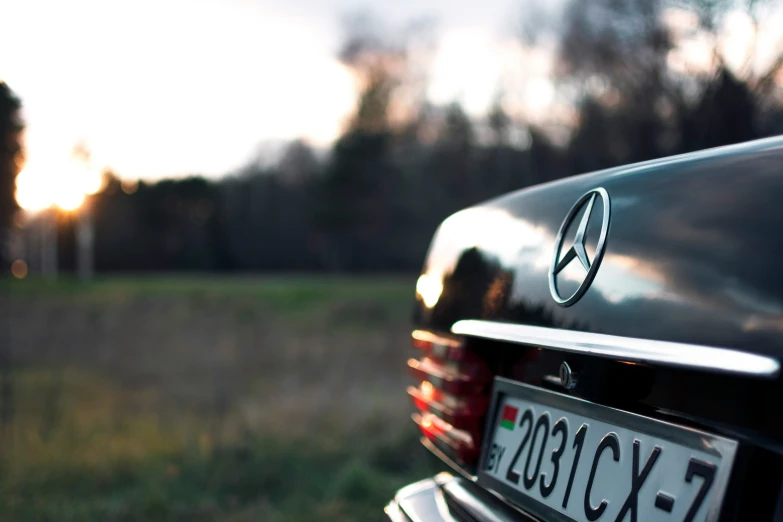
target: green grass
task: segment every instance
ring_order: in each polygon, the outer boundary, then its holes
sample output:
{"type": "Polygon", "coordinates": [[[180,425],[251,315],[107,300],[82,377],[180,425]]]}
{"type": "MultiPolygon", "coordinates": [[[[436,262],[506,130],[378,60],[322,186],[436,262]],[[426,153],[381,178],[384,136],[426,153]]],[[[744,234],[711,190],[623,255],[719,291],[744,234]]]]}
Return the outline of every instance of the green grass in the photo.
{"type": "Polygon", "coordinates": [[[318,303],[338,299],[370,299],[398,304],[411,304],[413,297],[415,278],[400,276],[381,278],[351,276],[322,277],[285,275],[279,276],[249,277],[245,276],[200,277],[196,276],[147,277],[143,276],[100,277],[86,285],[71,277],[66,277],[54,282],[37,278],[8,281],[8,288],[14,297],[62,295],[98,297],[102,296],[117,297],[176,295],[181,296],[204,296],[253,297],[278,305],[318,303]]]}
{"type": "Polygon", "coordinates": [[[309,314],[319,309],[330,308],[344,311],[349,323],[357,311],[371,317],[394,315],[394,319],[407,318],[413,303],[415,278],[402,276],[379,278],[338,276],[328,278],[311,276],[219,277],[175,276],[161,277],[125,277],[99,278],[89,284],[84,284],[73,278],[67,277],[54,282],[33,278],[21,281],[13,280],[7,282],[9,295],[16,300],[42,298],[69,299],[75,302],[114,303],[123,301],[162,298],[174,298],[192,302],[223,299],[252,303],[251,306],[271,308],[275,311],[298,315],[306,322],[309,314]]]}
{"type": "Polygon", "coordinates": [[[409,279],[229,278],[188,278],[107,278],[86,286],[75,282],[16,281],[8,285],[10,298],[0,305],[0,314],[8,319],[12,363],[0,376],[0,456],[0,520],[203,521],[383,520],[382,508],[397,488],[433,472],[409,419],[404,362],[408,355],[409,315],[414,283],[409,279]]]}

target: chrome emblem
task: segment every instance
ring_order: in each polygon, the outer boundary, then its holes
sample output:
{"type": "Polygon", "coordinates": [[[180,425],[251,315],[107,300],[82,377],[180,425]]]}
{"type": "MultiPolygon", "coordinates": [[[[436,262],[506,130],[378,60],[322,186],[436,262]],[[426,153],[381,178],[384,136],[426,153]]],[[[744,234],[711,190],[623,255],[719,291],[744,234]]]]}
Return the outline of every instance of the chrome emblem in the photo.
{"type": "Polygon", "coordinates": [[[576,374],[572,370],[568,364],[564,360],[561,364],[559,372],[560,383],[564,388],[568,389],[572,389],[576,387],[577,381],[576,374]]]}
{"type": "Polygon", "coordinates": [[[555,242],[555,248],[553,258],[549,270],[549,286],[552,297],[558,304],[564,307],[570,306],[580,299],[589,287],[596,274],[605,250],[610,220],[610,203],[609,196],[606,190],[602,188],[597,188],[586,193],[573,205],[560,227],[555,242]],[[557,275],[577,257],[585,271],[586,275],[575,292],[570,296],[564,297],[558,292],[557,275]],[[592,262],[588,257],[585,247],[585,233],[590,220],[594,204],[597,197],[602,199],[603,212],[600,235],[592,262]],[[573,244],[561,258],[560,254],[563,246],[565,232],[583,206],[586,207],[578,227],[573,244]]]}

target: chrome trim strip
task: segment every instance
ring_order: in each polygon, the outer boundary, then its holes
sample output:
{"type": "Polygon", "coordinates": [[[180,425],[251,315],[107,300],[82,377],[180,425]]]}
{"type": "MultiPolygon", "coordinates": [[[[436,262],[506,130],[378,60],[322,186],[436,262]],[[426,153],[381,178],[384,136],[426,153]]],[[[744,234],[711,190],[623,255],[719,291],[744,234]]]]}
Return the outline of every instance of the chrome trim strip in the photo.
{"type": "Polygon", "coordinates": [[[618,336],[481,320],[461,320],[452,325],[451,332],[458,334],[547,348],[568,352],[603,357],[620,361],[724,373],[740,376],[773,379],[780,373],[780,362],[773,358],[724,348],[673,342],[624,337],[618,336]]]}

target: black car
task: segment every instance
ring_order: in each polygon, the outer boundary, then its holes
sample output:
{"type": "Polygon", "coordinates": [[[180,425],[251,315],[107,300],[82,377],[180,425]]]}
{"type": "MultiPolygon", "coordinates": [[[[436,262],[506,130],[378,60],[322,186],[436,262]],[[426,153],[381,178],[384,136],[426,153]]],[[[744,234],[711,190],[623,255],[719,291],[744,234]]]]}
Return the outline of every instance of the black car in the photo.
{"type": "Polygon", "coordinates": [[[451,470],[401,489],[385,511],[395,521],[451,521],[706,522],[783,520],[783,390],[780,372],[783,336],[783,138],[773,138],[592,173],[516,192],[454,214],[442,223],[433,240],[417,288],[412,341],[420,356],[407,362],[416,382],[407,390],[418,410],[412,416],[423,435],[421,443],[451,470]]]}

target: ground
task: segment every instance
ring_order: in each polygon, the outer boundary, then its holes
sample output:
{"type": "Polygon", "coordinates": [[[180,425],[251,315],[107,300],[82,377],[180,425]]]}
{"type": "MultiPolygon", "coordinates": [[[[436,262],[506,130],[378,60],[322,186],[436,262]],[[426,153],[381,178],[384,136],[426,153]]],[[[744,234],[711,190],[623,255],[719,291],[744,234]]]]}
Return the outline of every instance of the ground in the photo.
{"type": "Polygon", "coordinates": [[[0,519],[19,521],[154,521],[161,520],[206,521],[383,520],[382,507],[398,487],[433,472],[409,416],[404,363],[409,354],[409,318],[415,281],[410,278],[190,278],[112,278],[81,286],[78,282],[6,281],[0,312],[3,349],[0,372],[0,425],[2,468],[0,472],[0,519]]]}

